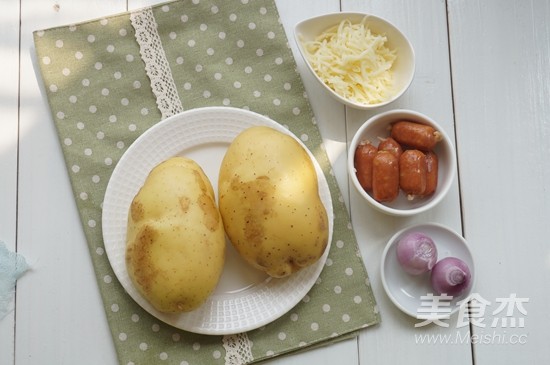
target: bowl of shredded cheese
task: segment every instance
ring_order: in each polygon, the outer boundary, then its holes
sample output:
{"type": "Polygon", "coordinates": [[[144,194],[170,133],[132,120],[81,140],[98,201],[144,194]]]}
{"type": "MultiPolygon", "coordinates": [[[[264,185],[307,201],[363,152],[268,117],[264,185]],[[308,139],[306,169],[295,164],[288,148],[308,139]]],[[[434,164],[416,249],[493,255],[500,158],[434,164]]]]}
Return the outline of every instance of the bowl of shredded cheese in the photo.
{"type": "Polygon", "coordinates": [[[385,105],[397,99],[407,90],[413,79],[415,68],[415,60],[413,47],[403,33],[388,21],[376,16],[363,13],[337,12],[306,19],[295,25],[294,34],[299,50],[309,69],[315,77],[331,95],[344,104],[357,109],[371,109],[385,105]]]}

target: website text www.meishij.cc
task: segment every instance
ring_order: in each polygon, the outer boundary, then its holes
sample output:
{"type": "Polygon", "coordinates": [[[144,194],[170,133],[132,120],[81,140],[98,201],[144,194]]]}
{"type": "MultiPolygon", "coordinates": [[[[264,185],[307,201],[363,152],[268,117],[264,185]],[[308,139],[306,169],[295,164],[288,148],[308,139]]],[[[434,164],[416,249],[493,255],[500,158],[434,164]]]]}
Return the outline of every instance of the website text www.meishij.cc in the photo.
{"type": "Polygon", "coordinates": [[[458,330],[453,333],[435,334],[415,334],[415,343],[422,345],[460,345],[465,344],[488,345],[523,345],[527,343],[528,339],[528,333],[515,333],[499,332],[495,331],[486,333],[472,333],[469,331],[460,331],[458,330]]]}

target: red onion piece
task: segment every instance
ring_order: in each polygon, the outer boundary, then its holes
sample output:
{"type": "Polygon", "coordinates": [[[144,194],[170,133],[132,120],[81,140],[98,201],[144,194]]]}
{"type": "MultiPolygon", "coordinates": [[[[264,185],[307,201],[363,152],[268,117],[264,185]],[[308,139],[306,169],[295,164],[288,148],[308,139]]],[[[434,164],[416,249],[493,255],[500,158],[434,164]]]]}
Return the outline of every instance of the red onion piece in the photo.
{"type": "Polygon", "coordinates": [[[432,239],[424,233],[418,232],[411,232],[399,240],[396,250],[398,260],[403,269],[408,273],[412,275],[419,275],[429,271],[437,263],[437,249],[432,239]]]}
{"type": "Polygon", "coordinates": [[[445,294],[456,297],[462,294],[465,290],[469,288],[471,281],[471,274],[468,265],[463,261],[455,257],[447,257],[436,263],[432,270],[431,279],[432,287],[437,294],[445,294]]]}

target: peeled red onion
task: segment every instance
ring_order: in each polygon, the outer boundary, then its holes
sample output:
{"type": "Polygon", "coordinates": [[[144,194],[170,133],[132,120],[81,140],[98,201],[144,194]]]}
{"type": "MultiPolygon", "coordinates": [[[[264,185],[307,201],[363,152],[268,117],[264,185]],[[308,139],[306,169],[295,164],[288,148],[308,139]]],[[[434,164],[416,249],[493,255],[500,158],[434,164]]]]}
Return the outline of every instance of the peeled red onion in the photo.
{"type": "Polygon", "coordinates": [[[455,297],[460,295],[469,287],[471,280],[471,274],[468,265],[463,261],[455,257],[447,257],[436,263],[432,270],[431,279],[431,283],[434,290],[437,294],[446,294],[455,297]]]}
{"type": "Polygon", "coordinates": [[[418,232],[411,232],[399,240],[396,250],[398,260],[400,264],[406,272],[412,275],[419,275],[432,269],[437,261],[437,249],[432,239],[424,233],[418,232]]]}

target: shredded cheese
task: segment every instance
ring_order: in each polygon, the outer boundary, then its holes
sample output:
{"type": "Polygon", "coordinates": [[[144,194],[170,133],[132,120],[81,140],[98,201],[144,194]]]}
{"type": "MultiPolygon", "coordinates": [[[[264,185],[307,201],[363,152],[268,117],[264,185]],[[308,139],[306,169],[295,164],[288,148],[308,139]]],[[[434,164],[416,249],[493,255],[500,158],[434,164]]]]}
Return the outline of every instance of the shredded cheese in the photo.
{"type": "Polygon", "coordinates": [[[322,81],[339,95],[360,104],[374,104],[388,100],[393,95],[393,80],[392,65],[396,58],[396,51],[388,49],[385,45],[387,39],[386,35],[373,34],[365,24],[364,20],[358,24],[353,24],[348,20],[344,20],[338,25],[329,29],[312,41],[302,42],[308,62],[322,81]]]}

